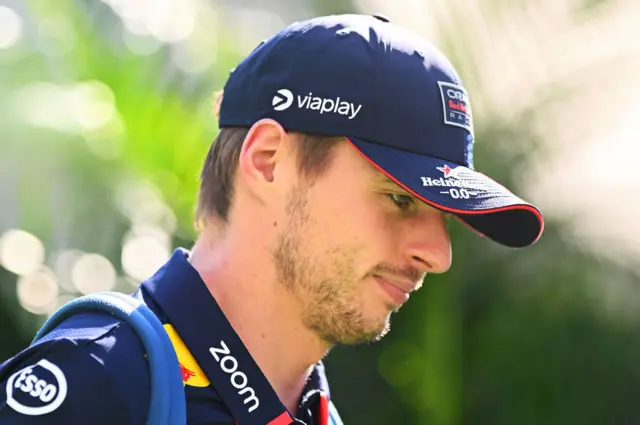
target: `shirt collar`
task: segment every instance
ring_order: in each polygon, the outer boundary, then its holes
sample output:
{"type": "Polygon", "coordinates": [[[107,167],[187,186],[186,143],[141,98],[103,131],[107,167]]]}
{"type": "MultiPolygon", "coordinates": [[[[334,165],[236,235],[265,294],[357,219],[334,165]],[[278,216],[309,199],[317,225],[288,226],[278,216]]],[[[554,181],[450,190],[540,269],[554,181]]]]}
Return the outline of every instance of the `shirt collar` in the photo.
{"type": "MultiPolygon", "coordinates": [[[[243,372],[247,375],[249,384],[253,383],[257,386],[263,376],[256,364],[254,371],[250,363],[255,364],[247,351],[247,362],[242,362],[242,356],[238,357],[236,351],[246,350],[232,328],[213,296],[209,291],[199,274],[188,261],[189,251],[179,247],[164,265],[150,278],[141,285],[158,307],[163,319],[173,325],[189,349],[203,368],[207,376],[221,368],[205,367],[205,363],[209,366],[213,365],[209,347],[216,344],[221,337],[237,357],[243,372]],[[206,340],[210,335],[212,340],[206,340]]],[[[329,388],[323,364],[320,360],[315,366],[302,392],[300,405],[309,408],[315,395],[322,393],[329,397],[329,388]]],[[[216,383],[221,381],[208,376],[219,395],[221,390],[216,383]]],[[[256,392],[268,393],[268,388],[255,388],[256,392]]],[[[229,376],[224,376],[224,382],[229,380],[229,376]]],[[[232,367],[231,362],[225,366],[232,367]]]]}

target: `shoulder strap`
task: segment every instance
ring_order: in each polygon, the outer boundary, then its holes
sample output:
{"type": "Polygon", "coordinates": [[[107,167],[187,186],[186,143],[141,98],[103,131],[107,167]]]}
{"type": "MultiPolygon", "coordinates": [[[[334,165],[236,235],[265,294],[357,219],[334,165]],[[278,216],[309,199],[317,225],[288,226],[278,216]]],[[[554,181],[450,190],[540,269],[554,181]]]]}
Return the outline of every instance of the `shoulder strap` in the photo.
{"type": "Polygon", "coordinates": [[[113,292],[103,292],[80,297],[66,304],[59,309],[48,319],[37,333],[31,345],[35,343],[41,338],[74,314],[90,311],[100,311],[108,313],[125,322],[131,326],[142,342],[147,355],[150,372],[151,388],[149,413],[148,413],[146,425],[186,425],[186,411],[183,381],[177,357],[169,338],[160,321],[148,307],[136,299],[121,293],[113,292]]]}

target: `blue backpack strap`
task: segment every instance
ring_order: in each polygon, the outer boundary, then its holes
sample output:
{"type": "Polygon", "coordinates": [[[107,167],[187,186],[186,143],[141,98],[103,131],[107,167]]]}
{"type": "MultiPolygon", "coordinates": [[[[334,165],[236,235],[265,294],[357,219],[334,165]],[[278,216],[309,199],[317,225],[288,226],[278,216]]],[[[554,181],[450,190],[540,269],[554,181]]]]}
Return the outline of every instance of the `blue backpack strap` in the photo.
{"type": "Polygon", "coordinates": [[[91,311],[99,311],[108,313],[125,322],[131,326],[142,342],[146,352],[150,371],[151,390],[149,411],[146,425],[186,425],[186,406],[183,381],[176,353],[161,322],[148,307],[136,299],[121,293],[113,292],[103,292],[77,298],[66,304],[56,311],[44,324],[37,333],[31,345],[35,343],[45,335],[74,314],[91,311]]]}
{"type": "Polygon", "coordinates": [[[339,414],[334,404],[330,401],[329,404],[329,425],[343,425],[343,423],[339,414]]]}

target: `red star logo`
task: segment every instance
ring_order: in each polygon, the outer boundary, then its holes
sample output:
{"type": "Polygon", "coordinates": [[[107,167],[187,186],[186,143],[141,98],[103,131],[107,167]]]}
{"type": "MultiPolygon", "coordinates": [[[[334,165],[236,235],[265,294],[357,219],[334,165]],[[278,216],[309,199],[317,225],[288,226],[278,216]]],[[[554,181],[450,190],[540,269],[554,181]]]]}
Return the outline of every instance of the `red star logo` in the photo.
{"type": "Polygon", "coordinates": [[[438,170],[443,172],[445,178],[450,177],[451,173],[455,170],[453,169],[452,169],[447,165],[446,164],[442,167],[436,167],[437,169],[438,170]]]}

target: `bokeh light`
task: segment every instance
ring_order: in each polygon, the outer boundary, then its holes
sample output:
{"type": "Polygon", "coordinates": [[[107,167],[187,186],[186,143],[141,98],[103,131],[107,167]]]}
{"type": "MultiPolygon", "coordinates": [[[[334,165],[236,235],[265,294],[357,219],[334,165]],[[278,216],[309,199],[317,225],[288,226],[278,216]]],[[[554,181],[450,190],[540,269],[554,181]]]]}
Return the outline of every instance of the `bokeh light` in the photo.
{"type": "Polygon", "coordinates": [[[150,277],[163,263],[167,261],[171,253],[170,235],[163,229],[156,227],[139,225],[141,226],[135,226],[124,236],[121,260],[123,269],[128,276],[136,280],[141,281],[150,277]]]}
{"type": "Polygon", "coordinates": [[[119,14],[128,30],[137,35],[150,35],[165,43],[173,43],[182,41],[188,38],[194,30],[197,17],[199,2],[195,0],[185,0],[178,3],[168,0],[136,0],[132,1],[112,0],[102,0],[112,7],[115,12],[119,14]]]}
{"type": "Polygon", "coordinates": [[[18,14],[13,10],[5,6],[0,6],[0,50],[9,48],[15,45],[20,39],[22,35],[22,20],[18,14]]]}
{"type": "Polygon", "coordinates": [[[47,313],[52,303],[55,302],[59,292],[59,288],[54,275],[50,269],[44,267],[19,277],[17,284],[17,293],[20,304],[25,310],[38,315],[47,313]]]}
{"type": "Polygon", "coordinates": [[[116,285],[116,270],[110,261],[105,257],[99,254],[92,253],[82,255],[77,259],[71,270],[71,280],[73,284],[81,294],[90,294],[95,292],[108,291],[113,290],[116,285]]]}
{"type": "Polygon", "coordinates": [[[83,252],[77,249],[64,249],[66,250],[55,251],[51,256],[52,269],[58,279],[58,283],[61,288],[68,292],[75,292],[77,289],[73,282],[72,271],[79,258],[83,256],[83,252]]]}
{"type": "Polygon", "coordinates": [[[91,80],[68,85],[62,85],[46,82],[34,83],[22,89],[16,97],[16,107],[20,112],[25,122],[38,127],[50,128],[71,133],[83,133],[96,130],[108,125],[115,116],[114,95],[111,89],[101,81],[91,80]]]}
{"type": "Polygon", "coordinates": [[[74,85],[70,95],[70,106],[73,117],[77,123],[85,129],[94,129],[99,128],[105,125],[111,120],[114,115],[114,104],[115,98],[113,93],[107,85],[98,81],[89,81],[74,85]]]}
{"type": "Polygon", "coordinates": [[[43,243],[34,235],[23,230],[13,229],[5,232],[0,239],[0,264],[6,269],[18,275],[26,275],[36,271],[43,263],[45,256],[45,249],[43,243]]]}

